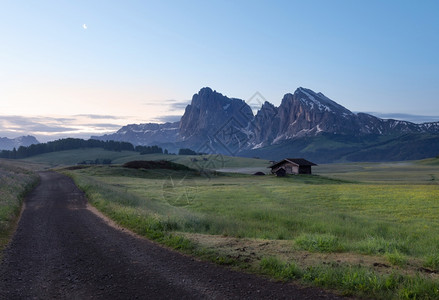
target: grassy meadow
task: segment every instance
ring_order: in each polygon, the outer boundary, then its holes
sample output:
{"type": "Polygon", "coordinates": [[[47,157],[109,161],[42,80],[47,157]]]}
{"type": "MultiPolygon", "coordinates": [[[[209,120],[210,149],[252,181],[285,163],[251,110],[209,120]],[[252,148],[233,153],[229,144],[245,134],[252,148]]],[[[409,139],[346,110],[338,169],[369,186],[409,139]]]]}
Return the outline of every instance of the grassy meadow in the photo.
{"type": "Polygon", "coordinates": [[[40,164],[52,167],[75,165],[83,161],[99,159],[111,159],[112,164],[123,164],[130,161],[139,160],[166,160],[185,165],[198,169],[209,169],[213,170],[222,169],[228,169],[233,172],[235,170],[239,171],[245,168],[251,171],[255,170],[267,172],[270,170],[267,167],[271,164],[267,160],[238,157],[234,157],[219,155],[181,155],[159,154],[153,154],[141,155],[140,153],[131,151],[111,151],[98,148],[69,150],[42,154],[23,159],[23,161],[35,164],[40,164]]]}
{"type": "Polygon", "coordinates": [[[14,228],[15,223],[20,212],[22,201],[26,193],[34,187],[38,181],[38,177],[34,171],[40,166],[31,165],[18,161],[6,160],[0,159],[0,253],[9,240],[14,228]]]}
{"type": "MultiPolygon", "coordinates": [[[[87,194],[91,203],[120,224],[130,228],[136,232],[175,248],[208,258],[219,263],[237,265],[250,271],[261,272],[275,278],[286,280],[294,278],[310,283],[339,290],[345,294],[366,295],[376,298],[425,299],[439,299],[439,170],[439,158],[416,162],[381,164],[374,163],[325,165],[314,168],[317,176],[304,175],[282,178],[226,173],[206,173],[198,171],[136,170],[113,166],[98,166],[66,171],[87,194]]],[[[242,168],[251,164],[255,167],[264,167],[269,162],[253,159],[230,158],[226,168],[242,168]]],[[[192,157],[181,156],[175,162],[193,165],[192,157]]],[[[163,159],[159,156],[144,155],[145,159],[163,159]]],[[[132,157],[122,157],[121,162],[132,157]]]]}
{"type": "Polygon", "coordinates": [[[60,166],[64,166],[75,165],[80,162],[87,160],[104,159],[118,160],[127,157],[131,157],[140,156],[140,154],[136,152],[132,151],[119,151],[121,152],[105,150],[100,148],[87,148],[89,149],[69,150],[48,153],[32,156],[28,158],[23,159],[23,161],[35,164],[41,164],[46,165],[51,167],[60,166]]]}

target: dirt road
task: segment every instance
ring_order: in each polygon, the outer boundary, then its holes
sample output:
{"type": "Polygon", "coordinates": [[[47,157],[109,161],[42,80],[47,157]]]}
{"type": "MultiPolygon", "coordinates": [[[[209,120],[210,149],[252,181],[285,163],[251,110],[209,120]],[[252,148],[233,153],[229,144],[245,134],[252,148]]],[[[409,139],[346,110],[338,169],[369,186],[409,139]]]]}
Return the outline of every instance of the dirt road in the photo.
{"type": "Polygon", "coordinates": [[[139,238],[107,225],[103,220],[88,210],[85,197],[68,177],[52,172],[42,172],[40,184],[27,199],[16,233],[6,251],[0,270],[0,299],[242,299],[337,299],[337,297],[315,288],[304,289],[288,284],[273,282],[257,276],[240,273],[208,263],[198,261],[161,247],[145,239],[139,238]]]}

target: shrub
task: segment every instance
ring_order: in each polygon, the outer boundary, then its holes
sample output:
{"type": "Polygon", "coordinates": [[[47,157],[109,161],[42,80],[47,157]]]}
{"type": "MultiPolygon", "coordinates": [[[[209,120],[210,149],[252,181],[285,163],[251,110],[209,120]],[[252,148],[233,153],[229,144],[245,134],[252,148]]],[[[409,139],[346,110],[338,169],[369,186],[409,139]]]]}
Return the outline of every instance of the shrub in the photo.
{"type": "Polygon", "coordinates": [[[278,279],[289,280],[301,277],[302,272],[296,264],[292,263],[285,263],[281,261],[275,257],[268,257],[262,259],[260,263],[260,267],[263,273],[274,277],[278,279]]]}
{"type": "Polygon", "coordinates": [[[361,252],[365,254],[381,254],[398,252],[406,254],[409,254],[409,249],[405,243],[403,242],[392,239],[393,240],[387,240],[381,237],[368,236],[366,239],[361,241],[356,244],[356,248],[361,252]]]}
{"type": "Polygon", "coordinates": [[[439,271],[439,253],[435,253],[428,256],[427,257],[424,264],[425,267],[428,267],[437,271],[439,271]]]}
{"type": "Polygon", "coordinates": [[[403,266],[407,264],[407,258],[403,255],[397,251],[395,251],[391,253],[386,253],[385,256],[387,259],[392,265],[403,266]]]}
{"type": "Polygon", "coordinates": [[[302,249],[313,252],[339,252],[343,251],[343,247],[336,236],[329,234],[303,234],[296,238],[294,243],[302,249]]]}
{"type": "Polygon", "coordinates": [[[417,276],[417,277],[406,278],[403,287],[402,285],[398,292],[398,297],[401,299],[439,299],[439,283],[417,276]]]}

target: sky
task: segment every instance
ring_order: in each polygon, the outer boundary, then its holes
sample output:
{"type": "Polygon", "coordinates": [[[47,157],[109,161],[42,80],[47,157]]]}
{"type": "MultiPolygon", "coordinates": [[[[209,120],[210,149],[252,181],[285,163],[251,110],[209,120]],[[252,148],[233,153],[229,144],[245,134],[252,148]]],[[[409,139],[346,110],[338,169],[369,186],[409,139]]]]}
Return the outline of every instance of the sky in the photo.
{"type": "Polygon", "coordinates": [[[297,87],[304,87],[322,93],[352,111],[373,113],[382,117],[404,118],[414,121],[439,121],[439,1],[372,0],[246,1],[232,0],[210,1],[112,1],[78,0],[30,1],[0,0],[0,137],[11,138],[29,133],[44,141],[65,137],[85,137],[113,132],[125,124],[174,121],[183,114],[184,108],[201,88],[208,86],[227,96],[247,100],[258,91],[269,102],[279,105],[284,94],[294,92],[297,87]]]}

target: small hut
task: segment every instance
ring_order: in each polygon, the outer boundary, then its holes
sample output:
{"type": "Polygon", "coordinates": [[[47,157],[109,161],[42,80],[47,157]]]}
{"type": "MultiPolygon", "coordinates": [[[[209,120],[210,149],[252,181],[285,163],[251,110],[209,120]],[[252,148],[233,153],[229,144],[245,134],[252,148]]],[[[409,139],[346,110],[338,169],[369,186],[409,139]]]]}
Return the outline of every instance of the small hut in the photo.
{"type": "Polygon", "coordinates": [[[312,174],[312,170],[311,167],[313,166],[317,166],[317,165],[305,159],[301,158],[286,158],[270,166],[272,174],[276,174],[278,176],[284,172],[286,173],[284,174],[312,174]],[[285,171],[280,171],[283,170],[285,171]]]}

